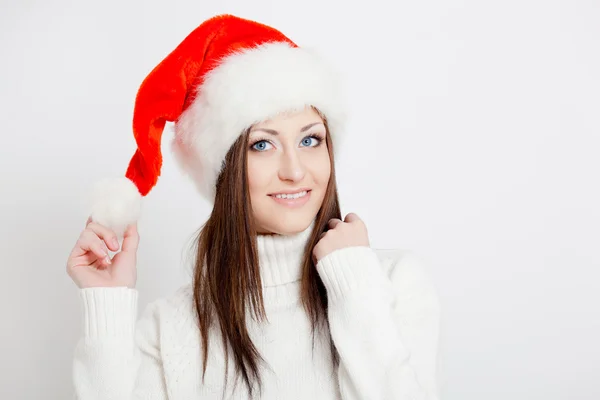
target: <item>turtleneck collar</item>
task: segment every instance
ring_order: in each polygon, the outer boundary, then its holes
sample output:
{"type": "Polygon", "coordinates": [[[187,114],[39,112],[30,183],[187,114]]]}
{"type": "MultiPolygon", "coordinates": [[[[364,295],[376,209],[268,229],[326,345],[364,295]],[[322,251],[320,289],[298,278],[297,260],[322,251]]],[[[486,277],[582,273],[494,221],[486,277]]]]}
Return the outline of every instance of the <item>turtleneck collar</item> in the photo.
{"type": "Polygon", "coordinates": [[[313,220],[307,229],[301,232],[290,235],[281,235],[277,234],[269,235],[257,235],[257,246],[261,276],[263,287],[269,287],[282,285],[300,280],[302,272],[302,264],[305,247],[311,234],[315,224],[315,220],[313,220]]]}

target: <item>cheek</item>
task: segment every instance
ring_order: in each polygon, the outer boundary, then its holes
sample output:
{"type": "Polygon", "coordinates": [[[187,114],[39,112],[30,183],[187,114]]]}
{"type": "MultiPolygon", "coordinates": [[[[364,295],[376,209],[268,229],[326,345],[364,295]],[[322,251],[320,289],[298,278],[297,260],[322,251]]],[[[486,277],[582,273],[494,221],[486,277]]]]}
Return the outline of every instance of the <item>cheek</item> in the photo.
{"type": "Polygon", "coordinates": [[[253,157],[250,153],[248,156],[247,165],[248,180],[249,190],[251,194],[256,193],[261,193],[267,190],[267,186],[271,179],[271,173],[272,167],[267,163],[263,160],[258,159],[257,157],[253,157]]]}
{"type": "Polygon", "coordinates": [[[331,166],[330,162],[329,155],[326,148],[323,148],[321,153],[309,164],[311,167],[312,173],[315,180],[318,185],[324,188],[326,187],[330,177],[331,171],[331,166]]]}

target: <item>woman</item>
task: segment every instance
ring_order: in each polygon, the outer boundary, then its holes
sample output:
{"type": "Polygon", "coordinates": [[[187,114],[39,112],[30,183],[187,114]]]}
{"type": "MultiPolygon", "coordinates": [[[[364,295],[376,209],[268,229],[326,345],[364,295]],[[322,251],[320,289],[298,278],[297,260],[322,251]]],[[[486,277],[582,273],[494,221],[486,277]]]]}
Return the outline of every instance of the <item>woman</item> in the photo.
{"type": "Polygon", "coordinates": [[[366,225],[352,212],[342,220],[335,181],[334,146],[339,143],[343,123],[342,98],[334,73],[316,55],[297,46],[274,28],[225,14],[205,21],[149,74],[137,94],[133,128],[138,148],[123,179],[101,187],[91,215],[67,262],[68,273],[79,287],[84,311],[84,332],[75,350],[73,378],[78,399],[211,399],[215,398],[313,399],[438,399],[436,378],[439,308],[434,288],[414,255],[398,250],[390,256],[369,247],[366,225]],[[202,196],[213,203],[212,213],[198,235],[194,280],[169,297],[151,302],[137,320],[136,257],[139,239],[136,227],[140,200],[156,183],[161,168],[160,139],[166,121],[176,121],[173,149],[182,169],[192,178],[202,196]],[[117,252],[112,259],[107,250],[117,252]]]}

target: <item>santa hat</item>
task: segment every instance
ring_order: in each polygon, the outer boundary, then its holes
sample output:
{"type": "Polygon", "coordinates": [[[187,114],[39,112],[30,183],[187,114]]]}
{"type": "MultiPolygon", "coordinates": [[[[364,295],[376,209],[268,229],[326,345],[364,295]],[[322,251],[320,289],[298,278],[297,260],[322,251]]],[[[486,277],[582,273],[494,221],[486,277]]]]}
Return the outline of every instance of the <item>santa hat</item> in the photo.
{"type": "Polygon", "coordinates": [[[336,141],[341,132],[344,119],[343,101],[336,73],[316,53],[298,46],[278,30],[260,23],[229,15],[220,15],[205,21],[192,32],[163,60],[150,73],[142,83],[136,97],[133,120],[133,131],[137,146],[124,177],[98,182],[92,195],[92,219],[115,230],[121,236],[128,225],[136,221],[140,214],[140,200],[156,185],[162,165],[161,138],[166,121],[175,121],[175,135],[171,146],[181,170],[191,177],[203,198],[214,203],[216,181],[224,163],[227,152],[241,134],[252,125],[286,111],[300,110],[308,106],[314,106],[326,117],[331,135],[336,141]]]}

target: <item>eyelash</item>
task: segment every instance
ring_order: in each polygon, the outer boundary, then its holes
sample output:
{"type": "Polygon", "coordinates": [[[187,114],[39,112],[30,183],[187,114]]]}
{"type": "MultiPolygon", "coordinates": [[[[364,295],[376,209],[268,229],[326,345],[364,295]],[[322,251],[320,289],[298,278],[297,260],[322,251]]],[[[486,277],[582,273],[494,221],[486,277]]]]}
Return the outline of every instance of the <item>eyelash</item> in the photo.
{"type": "MultiPolygon", "coordinates": [[[[318,140],[318,144],[317,144],[313,146],[306,146],[315,148],[320,146],[323,142],[324,138],[321,135],[317,134],[310,134],[312,135],[305,136],[302,140],[306,139],[307,138],[313,138],[318,140]]],[[[259,138],[250,145],[250,151],[263,152],[254,148],[256,144],[264,141],[273,144],[266,138],[259,138]]]]}

